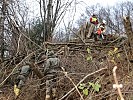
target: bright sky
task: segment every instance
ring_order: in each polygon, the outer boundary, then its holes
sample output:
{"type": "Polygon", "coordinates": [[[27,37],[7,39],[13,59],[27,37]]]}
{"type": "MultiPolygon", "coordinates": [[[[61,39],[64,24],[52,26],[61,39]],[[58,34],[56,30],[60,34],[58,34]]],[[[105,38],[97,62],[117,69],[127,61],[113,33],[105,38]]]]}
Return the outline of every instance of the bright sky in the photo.
{"type": "Polygon", "coordinates": [[[109,6],[107,5],[112,6],[118,3],[128,1],[133,1],[133,0],[79,0],[77,1],[82,1],[86,3],[88,5],[94,5],[98,3],[102,5],[103,6],[109,6]]]}
{"type": "Polygon", "coordinates": [[[113,6],[117,6],[117,3],[120,3],[128,1],[132,1],[133,3],[133,0],[76,0],[80,2],[81,3],[77,5],[77,10],[76,15],[78,15],[74,18],[78,19],[76,18],[78,17],[83,13],[84,13],[87,6],[95,5],[99,3],[101,7],[102,5],[104,7],[113,6]]]}
{"type": "MultiPolygon", "coordinates": [[[[98,3],[102,6],[106,7],[109,6],[113,6],[117,4],[118,3],[124,2],[127,1],[132,1],[133,3],[133,0],[77,0],[75,1],[79,2],[77,6],[75,15],[74,19],[76,20],[79,19],[79,18],[82,13],[85,13],[85,10],[87,6],[96,5],[98,3]]],[[[30,17],[32,18],[34,18],[40,15],[36,13],[39,13],[39,3],[37,3],[37,0],[26,0],[29,5],[31,10],[33,11],[34,10],[35,11],[33,15],[32,13],[30,17]]],[[[65,20],[67,18],[68,21],[73,20],[72,18],[73,16],[73,12],[71,13],[72,12],[68,12],[68,14],[66,14],[65,20]]],[[[71,1],[73,0],[68,0],[71,1]]]]}
{"type": "MultiPolygon", "coordinates": [[[[81,12],[84,11],[86,6],[89,6],[94,5],[98,3],[103,6],[105,7],[108,6],[113,6],[117,4],[118,3],[126,1],[133,1],[133,0],[77,0],[76,1],[81,3],[79,5],[78,3],[77,9],[81,11],[81,12]]],[[[36,10],[35,14],[37,11],[38,13],[39,3],[37,3],[37,0],[26,0],[29,5],[31,10],[36,10]]],[[[68,0],[70,1],[72,0],[68,0]]]]}

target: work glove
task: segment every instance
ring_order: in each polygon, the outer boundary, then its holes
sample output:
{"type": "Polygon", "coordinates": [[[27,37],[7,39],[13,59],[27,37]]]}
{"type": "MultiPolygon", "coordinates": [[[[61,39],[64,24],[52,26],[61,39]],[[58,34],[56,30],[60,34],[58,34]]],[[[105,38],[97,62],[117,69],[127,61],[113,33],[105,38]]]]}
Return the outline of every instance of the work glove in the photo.
{"type": "Polygon", "coordinates": [[[14,92],[16,97],[19,95],[20,91],[20,90],[15,83],[14,88],[14,92]]]}

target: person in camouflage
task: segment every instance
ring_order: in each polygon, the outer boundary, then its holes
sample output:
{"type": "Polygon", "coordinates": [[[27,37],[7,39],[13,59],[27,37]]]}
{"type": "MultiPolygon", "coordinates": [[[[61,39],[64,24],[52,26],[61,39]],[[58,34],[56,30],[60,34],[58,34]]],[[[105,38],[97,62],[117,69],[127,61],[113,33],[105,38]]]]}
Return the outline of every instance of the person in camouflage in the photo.
{"type": "Polygon", "coordinates": [[[55,100],[56,96],[56,84],[58,72],[61,70],[60,63],[60,59],[55,55],[53,51],[48,52],[46,54],[47,58],[46,63],[44,70],[44,74],[46,77],[46,95],[45,100],[55,100]]]}
{"type": "Polygon", "coordinates": [[[18,76],[17,75],[16,84],[18,89],[21,89],[25,83],[27,78],[29,75],[30,74],[30,70],[31,70],[29,65],[28,64],[24,64],[26,65],[23,65],[18,76]]]}

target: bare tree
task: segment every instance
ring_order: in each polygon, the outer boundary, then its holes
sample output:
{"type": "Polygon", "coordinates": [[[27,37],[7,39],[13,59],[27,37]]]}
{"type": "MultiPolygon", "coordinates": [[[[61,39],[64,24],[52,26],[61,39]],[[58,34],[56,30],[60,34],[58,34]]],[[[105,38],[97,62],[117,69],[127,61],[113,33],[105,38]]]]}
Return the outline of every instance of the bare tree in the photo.
{"type": "Polygon", "coordinates": [[[9,52],[14,55],[14,54],[17,55],[18,53],[21,54],[25,52],[26,54],[27,48],[27,43],[26,39],[24,35],[28,36],[27,35],[29,34],[26,34],[26,27],[28,20],[28,8],[25,3],[24,1],[22,4],[22,1],[16,0],[17,1],[13,1],[11,2],[10,0],[10,5],[8,7],[8,17],[7,15],[9,25],[8,28],[9,32],[6,34],[9,34],[10,32],[11,36],[10,34],[11,38],[10,36],[11,40],[10,38],[11,42],[10,40],[11,44],[10,42],[10,48],[12,48],[11,52],[13,53],[9,52]]]}
{"type": "Polygon", "coordinates": [[[2,0],[1,2],[1,6],[0,13],[1,14],[0,19],[0,56],[2,60],[4,57],[5,46],[3,45],[5,44],[4,41],[4,30],[5,32],[4,28],[5,30],[4,24],[5,26],[5,20],[7,8],[6,9],[7,5],[8,5],[6,0],[2,0]]]}
{"type": "Polygon", "coordinates": [[[44,25],[43,29],[43,33],[44,41],[48,41],[50,40],[51,42],[52,36],[52,35],[56,26],[58,25],[63,18],[66,13],[66,12],[68,8],[73,2],[75,0],[67,0],[69,1],[65,0],[40,0],[40,12],[43,24],[44,25]]]}

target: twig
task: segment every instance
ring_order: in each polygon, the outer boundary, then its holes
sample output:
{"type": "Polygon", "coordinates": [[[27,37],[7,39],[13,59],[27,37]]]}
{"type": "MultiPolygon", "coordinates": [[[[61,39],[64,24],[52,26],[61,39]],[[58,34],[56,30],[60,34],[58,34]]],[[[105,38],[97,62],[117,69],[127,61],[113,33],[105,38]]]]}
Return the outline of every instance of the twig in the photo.
{"type": "MultiPolygon", "coordinates": [[[[83,78],[76,86],[77,87],[87,78],[92,75],[97,73],[108,68],[105,68],[107,67],[103,68],[102,68],[92,73],[90,73],[83,78]]],[[[58,100],[63,100],[65,98],[72,92],[76,89],[75,87],[73,88],[66,94],[61,98],[58,100]]]]}
{"type": "Polygon", "coordinates": [[[71,29],[69,27],[70,31],[71,31],[80,38],[81,41],[85,44],[86,44],[84,40],[77,34],[71,29]]]}
{"type": "Polygon", "coordinates": [[[68,43],[70,42],[66,43],[55,43],[49,42],[45,42],[45,44],[54,46],[56,45],[60,45],[64,46],[62,45],[75,46],[88,46],[95,47],[108,48],[114,48],[114,46],[108,46],[98,45],[93,44],[95,45],[93,45],[89,43],[84,44],[82,43],[77,43],[79,44],[73,43],[68,43]]]}
{"type": "Polygon", "coordinates": [[[116,71],[117,67],[116,65],[113,69],[113,73],[114,79],[116,84],[115,84],[118,91],[119,97],[120,95],[121,100],[125,100],[124,99],[121,92],[120,87],[121,85],[118,84],[118,81],[116,77],[116,71]]]}
{"type": "Polygon", "coordinates": [[[16,21],[9,17],[9,19],[13,22],[11,23],[18,31],[19,33],[20,31],[20,35],[21,33],[24,37],[37,46],[41,49],[44,49],[36,43],[29,38],[31,37],[29,37],[22,32],[16,22],[16,21]]]}
{"type": "Polygon", "coordinates": [[[19,53],[20,46],[20,42],[22,35],[21,33],[18,40],[17,52],[16,55],[19,53]]]}
{"type": "Polygon", "coordinates": [[[119,37],[114,40],[110,42],[112,43],[107,44],[109,45],[115,42],[121,38],[122,37],[119,37]]]}
{"type": "Polygon", "coordinates": [[[65,75],[72,83],[79,94],[82,100],[84,100],[83,96],[81,94],[78,89],[76,85],[73,81],[68,75],[67,72],[66,73],[64,69],[63,68],[63,72],[65,75]]]}

